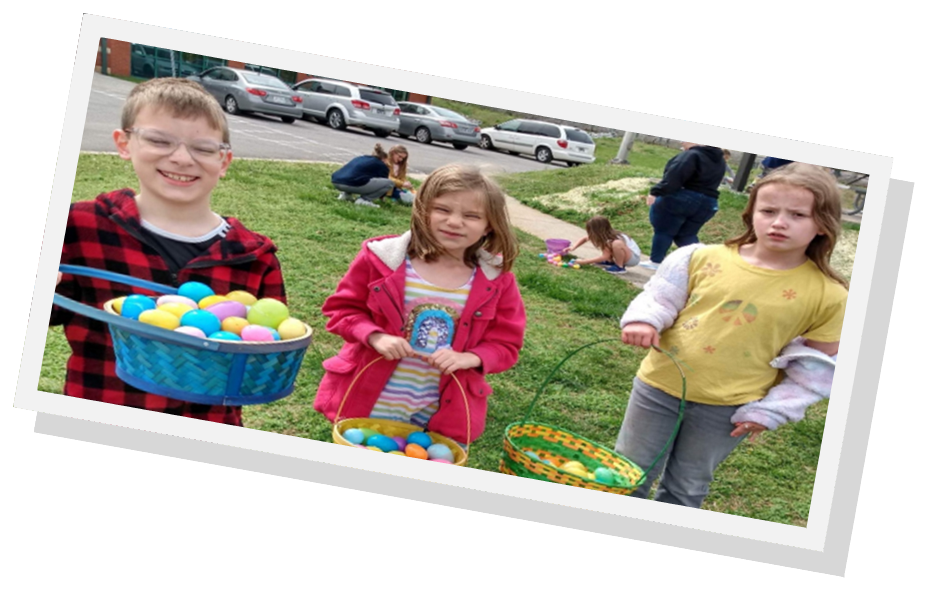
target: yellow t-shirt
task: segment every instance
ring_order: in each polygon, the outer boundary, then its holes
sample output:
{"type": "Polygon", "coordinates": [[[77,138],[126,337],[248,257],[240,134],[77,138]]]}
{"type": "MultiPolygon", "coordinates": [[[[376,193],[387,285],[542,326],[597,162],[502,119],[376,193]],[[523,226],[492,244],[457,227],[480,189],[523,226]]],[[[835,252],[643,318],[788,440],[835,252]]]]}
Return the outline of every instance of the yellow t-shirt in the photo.
{"type": "MultiPolygon", "coordinates": [[[[779,371],[769,365],[787,343],[799,336],[822,342],[839,342],[848,290],[823,274],[811,260],[791,270],[772,270],[752,266],[743,260],[735,247],[716,245],[698,249],[693,253],[689,267],[689,299],[672,326],[661,334],[660,345],[682,362],[687,382],[687,400],[712,405],[740,405],[762,398],[778,379],[779,371]]],[[[650,385],[679,398],[682,384],[679,372],[665,354],[652,350],[639,368],[638,378],[650,385]]]]}

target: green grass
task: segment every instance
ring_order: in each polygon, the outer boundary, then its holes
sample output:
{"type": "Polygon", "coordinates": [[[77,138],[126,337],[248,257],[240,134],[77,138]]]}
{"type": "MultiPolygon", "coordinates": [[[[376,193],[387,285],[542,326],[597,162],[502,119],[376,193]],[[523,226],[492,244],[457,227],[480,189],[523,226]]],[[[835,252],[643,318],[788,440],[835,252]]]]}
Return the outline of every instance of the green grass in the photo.
{"type": "MultiPolygon", "coordinates": [[[[315,328],[314,343],[306,355],[293,395],[268,405],[244,407],[244,423],[250,428],[325,441],[330,440],[331,425],[311,407],[322,372],[321,361],[337,352],[342,341],[325,331],[320,306],[333,291],[364,238],[408,229],[409,208],[391,204],[376,211],[337,201],[328,179],[335,165],[235,160],[213,195],[214,210],[238,218],[255,231],[271,236],[279,247],[291,312],[315,328]]],[[[568,351],[593,340],[619,336],[618,319],[637,292],[631,285],[595,268],[567,269],[554,267],[537,256],[545,249],[541,239],[517,231],[522,251],[514,268],[526,304],[529,328],[520,361],[514,369],[488,378],[495,391],[490,403],[486,433],[473,445],[469,467],[496,471],[505,427],[523,417],[541,381],[568,351]]],[[[758,444],[742,444],[717,471],[718,480],[705,504],[707,509],[800,526],[806,525],[827,404],[814,407],[804,422],[766,434],[758,444]]],[[[580,433],[612,449],[621,422],[633,378],[644,352],[615,343],[589,348],[566,364],[548,388],[531,417],[580,433]]],[[[503,177],[506,188],[521,200],[531,203],[535,194],[567,190],[580,184],[597,184],[626,175],[658,176],[671,150],[643,145],[632,152],[632,167],[597,165],[503,177]]],[[[91,199],[101,192],[136,185],[130,164],[114,156],[81,154],[73,194],[73,201],[91,199]]],[[[59,328],[50,328],[38,388],[60,393],[69,349],[59,328]]],[[[632,204],[621,210],[621,229],[635,228],[635,238],[645,238],[642,205],[632,204]]],[[[725,214],[712,235],[722,232],[740,209],[736,195],[723,196],[725,214]]],[[[649,239],[638,240],[645,247],[649,239]]]]}

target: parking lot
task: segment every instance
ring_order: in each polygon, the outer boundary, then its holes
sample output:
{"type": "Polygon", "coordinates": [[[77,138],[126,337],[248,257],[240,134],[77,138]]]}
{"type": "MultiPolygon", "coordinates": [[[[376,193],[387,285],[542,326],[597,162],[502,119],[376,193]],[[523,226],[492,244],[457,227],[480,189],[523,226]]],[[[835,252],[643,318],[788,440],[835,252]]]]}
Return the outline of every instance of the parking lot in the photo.
{"type": "MultiPolygon", "coordinates": [[[[238,157],[333,162],[343,163],[358,155],[371,153],[374,145],[379,142],[387,149],[394,144],[405,145],[410,153],[409,172],[426,174],[447,163],[456,162],[479,166],[488,173],[508,173],[550,169],[564,164],[542,164],[526,156],[517,156],[484,150],[474,147],[459,151],[446,144],[421,144],[412,139],[403,139],[396,136],[381,139],[366,131],[353,129],[338,131],[321,124],[303,120],[288,125],[273,117],[260,115],[228,116],[234,155],[238,157]]],[[[83,151],[115,152],[111,133],[118,127],[123,102],[134,85],[124,80],[94,73],[81,147],[83,151]]]]}

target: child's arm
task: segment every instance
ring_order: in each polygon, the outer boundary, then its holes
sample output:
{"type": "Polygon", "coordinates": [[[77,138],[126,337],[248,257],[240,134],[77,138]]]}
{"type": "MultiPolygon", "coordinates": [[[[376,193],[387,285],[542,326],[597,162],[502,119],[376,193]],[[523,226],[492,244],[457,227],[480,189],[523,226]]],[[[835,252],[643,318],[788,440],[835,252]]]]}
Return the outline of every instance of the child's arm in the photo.
{"type": "MultiPolygon", "coordinates": [[[[741,406],[732,416],[731,421],[734,425],[749,422],[760,425],[769,430],[773,430],[788,422],[797,422],[804,417],[806,408],[822,400],[829,398],[833,379],[836,356],[827,354],[819,349],[820,343],[797,338],[783,349],[778,357],[770,365],[784,370],[785,376],[781,382],[770,389],[764,398],[741,406]]],[[[829,343],[828,349],[837,349],[837,343],[829,343]]]]}
{"type": "Polygon", "coordinates": [[[321,311],[329,320],[326,326],[326,330],[341,337],[347,342],[355,342],[370,345],[369,338],[373,333],[384,331],[374,322],[366,304],[368,297],[368,286],[371,280],[371,269],[366,260],[365,252],[361,252],[356,257],[332,294],[323,304],[321,311]]]}
{"type": "Polygon", "coordinates": [[[478,369],[486,374],[503,372],[514,366],[518,360],[519,353],[524,343],[524,335],[526,324],[525,308],[515,278],[511,277],[510,283],[500,293],[495,316],[480,342],[468,351],[479,357],[481,363],[478,369]]]}
{"type": "Polygon", "coordinates": [[[603,250],[602,254],[598,257],[594,258],[578,260],[573,261],[574,264],[585,265],[608,261],[613,259],[613,254],[608,250],[603,250]]]}
{"type": "Polygon", "coordinates": [[[272,255],[273,260],[271,261],[268,269],[262,278],[260,290],[256,295],[259,299],[268,297],[277,299],[286,304],[287,301],[283,277],[280,262],[276,255],[272,255]]]}
{"type": "Polygon", "coordinates": [[[620,320],[620,327],[624,329],[630,323],[646,323],[653,327],[660,333],[671,326],[679,313],[685,306],[689,297],[689,264],[693,251],[705,246],[699,243],[674,250],[662,263],[657,272],[646,284],[643,291],[631,302],[620,320]]]}
{"type": "Polygon", "coordinates": [[[570,246],[564,250],[564,253],[568,253],[578,248],[582,245],[588,242],[589,239],[587,235],[582,237],[576,243],[570,246]]]}

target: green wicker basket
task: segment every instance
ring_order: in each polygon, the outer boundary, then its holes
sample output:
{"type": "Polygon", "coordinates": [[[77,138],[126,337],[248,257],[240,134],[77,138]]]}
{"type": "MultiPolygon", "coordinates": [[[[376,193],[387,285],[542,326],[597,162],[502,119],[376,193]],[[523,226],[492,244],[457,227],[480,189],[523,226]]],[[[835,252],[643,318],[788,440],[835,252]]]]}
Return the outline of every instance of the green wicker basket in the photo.
{"type": "Polygon", "coordinates": [[[589,347],[618,339],[606,339],[587,344],[569,353],[552,371],[541,385],[521,422],[510,424],[504,434],[504,450],[499,469],[502,473],[623,495],[631,494],[646,478],[648,474],[661,459],[676,436],[682,422],[685,404],[686,380],[681,366],[671,354],[655,346],[656,350],[668,356],[680,372],[683,383],[678,419],[672,435],[654,461],[647,469],[643,469],[622,455],[578,434],[547,424],[528,420],[536,403],[550,381],[564,363],[577,353],[589,347]],[[611,470],[614,481],[610,483],[602,482],[567,471],[558,467],[569,461],[580,462],[590,473],[601,466],[611,470]]]}

